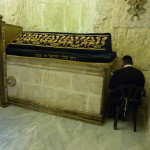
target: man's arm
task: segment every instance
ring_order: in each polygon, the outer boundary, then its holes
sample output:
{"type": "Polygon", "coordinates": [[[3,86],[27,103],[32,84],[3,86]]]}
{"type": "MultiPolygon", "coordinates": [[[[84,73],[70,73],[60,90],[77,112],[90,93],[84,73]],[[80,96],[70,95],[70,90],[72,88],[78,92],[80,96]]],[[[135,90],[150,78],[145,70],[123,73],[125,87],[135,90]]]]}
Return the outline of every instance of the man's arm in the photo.
{"type": "Polygon", "coordinates": [[[116,73],[115,71],[111,78],[109,82],[109,89],[114,89],[116,86],[117,78],[116,73]]]}
{"type": "Polygon", "coordinates": [[[145,78],[142,72],[141,71],[141,76],[140,79],[141,77],[140,82],[141,87],[144,87],[145,82],[145,78]]]}

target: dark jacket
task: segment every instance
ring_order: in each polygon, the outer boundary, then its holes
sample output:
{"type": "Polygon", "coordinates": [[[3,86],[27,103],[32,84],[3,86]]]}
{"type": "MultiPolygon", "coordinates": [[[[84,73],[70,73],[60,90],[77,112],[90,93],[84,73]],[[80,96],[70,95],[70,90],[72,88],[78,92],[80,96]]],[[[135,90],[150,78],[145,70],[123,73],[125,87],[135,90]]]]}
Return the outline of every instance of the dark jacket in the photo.
{"type": "Polygon", "coordinates": [[[145,79],[143,73],[139,70],[130,66],[120,69],[116,70],[111,78],[109,83],[109,87],[111,90],[115,88],[120,85],[130,85],[128,84],[132,85],[130,84],[135,85],[137,85],[141,87],[144,87],[145,79]]]}

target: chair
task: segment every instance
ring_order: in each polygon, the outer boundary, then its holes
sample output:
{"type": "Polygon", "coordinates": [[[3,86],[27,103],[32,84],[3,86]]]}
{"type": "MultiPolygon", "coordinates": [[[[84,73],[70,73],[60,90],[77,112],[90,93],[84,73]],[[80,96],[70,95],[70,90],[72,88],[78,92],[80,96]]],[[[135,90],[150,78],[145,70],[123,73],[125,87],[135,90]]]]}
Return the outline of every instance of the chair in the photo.
{"type": "Polygon", "coordinates": [[[123,85],[118,87],[113,90],[112,89],[111,96],[113,99],[112,104],[112,108],[114,115],[114,129],[117,130],[117,125],[118,119],[120,116],[122,120],[123,119],[127,116],[126,115],[127,112],[130,108],[132,111],[134,126],[134,132],[136,132],[137,115],[137,108],[140,104],[141,102],[141,98],[145,96],[145,90],[142,88],[138,86],[134,85],[123,85]]]}

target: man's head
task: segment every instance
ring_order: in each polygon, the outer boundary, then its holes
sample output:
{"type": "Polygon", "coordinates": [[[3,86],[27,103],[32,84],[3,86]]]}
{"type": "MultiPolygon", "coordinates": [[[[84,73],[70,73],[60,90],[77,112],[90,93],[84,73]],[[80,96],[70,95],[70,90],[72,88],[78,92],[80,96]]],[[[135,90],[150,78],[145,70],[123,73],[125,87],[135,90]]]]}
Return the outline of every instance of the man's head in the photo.
{"type": "Polygon", "coordinates": [[[132,57],[128,55],[127,55],[122,58],[123,64],[124,65],[133,65],[132,57]]]}

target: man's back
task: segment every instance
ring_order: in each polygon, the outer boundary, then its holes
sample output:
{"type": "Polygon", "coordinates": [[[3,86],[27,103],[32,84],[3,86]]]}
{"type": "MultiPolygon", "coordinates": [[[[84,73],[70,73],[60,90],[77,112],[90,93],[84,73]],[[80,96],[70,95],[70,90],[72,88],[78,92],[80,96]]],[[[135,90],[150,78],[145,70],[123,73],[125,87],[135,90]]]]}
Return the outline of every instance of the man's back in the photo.
{"type": "Polygon", "coordinates": [[[114,89],[116,87],[120,85],[127,85],[131,84],[141,86],[139,87],[144,87],[145,79],[143,73],[139,70],[130,66],[123,68],[116,71],[114,73],[109,83],[109,87],[110,89],[114,89]]]}

